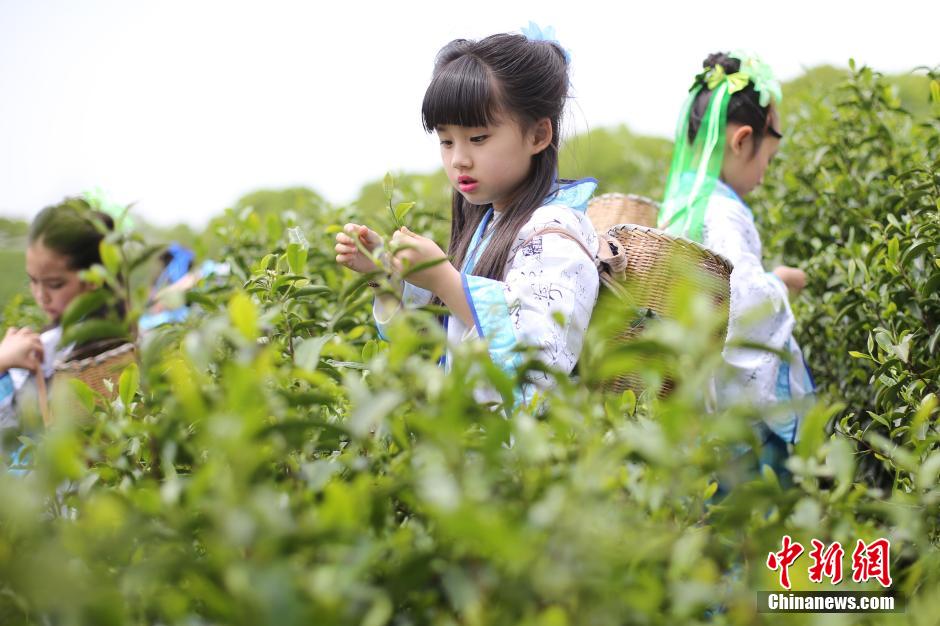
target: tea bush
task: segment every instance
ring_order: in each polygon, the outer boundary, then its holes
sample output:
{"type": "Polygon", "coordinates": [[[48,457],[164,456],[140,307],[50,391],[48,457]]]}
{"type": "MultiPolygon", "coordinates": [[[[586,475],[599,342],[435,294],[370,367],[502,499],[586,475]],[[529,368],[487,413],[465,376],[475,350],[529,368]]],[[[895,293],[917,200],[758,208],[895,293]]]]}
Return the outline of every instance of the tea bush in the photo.
{"type": "MultiPolygon", "coordinates": [[[[351,624],[380,625],[792,623],[786,616],[756,614],[755,590],[777,588],[776,575],[763,564],[785,534],[803,542],[891,539],[892,593],[907,603],[907,615],[853,615],[870,623],[933,622],[940,586],[937,412],[928,395],[936,390],[937,357],[928,344],[936,314],[936,159],[935,122],[917,126],[894,107],[873,74],[863,69],[854,75],[830,120],[809,109],[820,128],[792,123],[782,182],[767,191],[769,249],[807,262],[814,282],[799,304],[804,341],[826,393],[804,422],[791,464],[796,486],[784,488],[772,471],[755,471],[754,407],[736,406],[709,412],[702,391],[721,365],[718,320],[691,280],[677,280],[678,319],[652,321],[641,342],[611,343],[609,327],[624,323],[623,303],[608,298],[595,314],[577,377],[562,376],[542,407],[523,407],[509,415],[476,404],[473,389],[487,384],[510,398],[517,382],[491,363],[480,344],[458,346],[449,374],[437,367],[445,339],[432,310],[409,313],[390,327],[390,342],[379,341],[373,329],[364,279],[335,265],[331,244],[338,226],[357,217],[348,210],[261,212],[241,206],[213,222],[218,255],[233,271],[199,287],[188,296],[197,315],[147,336],[140,366],[126,369],[110,402],[78,384],[53,389],[56,426],[42,433],[25,415],[28,474],[0,473],[0,621],[4,624],[351,624]],[[668,374],[674,386],[670,395],[602,392],[604,378],[635,371],[655,390],[668,374]],[[873,146],[877,159],[856,146],[868,133],[897,139],[898,146],[873,146]],[[872,460],[892,472],[892,482],[872,481],[872,460]],[[890,132],[928,138],[920,149],[890,132]]],[[[402,218],[413,230],[441,237],[440,211],[404,181],[386,205],[371,208],[387,233],[402,218]]],[[[806,579],[805,559],[790,571],[797,589],[818,589],[806,579]]],[[[839,589],[873,588],[846,582],[839,589]]]]}
{"type": "Polygon", "coordinates": [[[788,139],[757,204],[766,207],[763,225],[769,253],[806,269],[810,281],[797,309],[801,337],[810,366],[828,397],[846,402],[846,412],[839,421],[839,430],[859,442],[868,478],[890,488],[915,489],[915,470],[936,447],[935,433],[928,427],[928,418],[936,410],[940,376],[940,260],[940,82],[932,75],[932,115],[919,120],[903,109],[894,89],[878,74],[867,68],[855,69],[835,93],[791,113],[785,121],[788,139]]]}

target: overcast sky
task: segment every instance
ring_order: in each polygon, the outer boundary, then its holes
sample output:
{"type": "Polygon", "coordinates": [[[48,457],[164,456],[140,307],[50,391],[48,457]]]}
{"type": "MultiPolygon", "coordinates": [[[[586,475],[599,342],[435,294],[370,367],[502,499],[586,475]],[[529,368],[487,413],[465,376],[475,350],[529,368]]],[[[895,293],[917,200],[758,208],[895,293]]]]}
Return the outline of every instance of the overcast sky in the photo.
{"type": "Polygon", "coordinates": [[[47,204],[97,185],[119,202],[137,202],[138,212],[153,222],[201,224],[249,190],[306,184],[338,204],[354,199],[361,185],[391,170],[431,171],[438,166],[437,143],[420,128],[420,105],[436,51],[450,39],[517,30],[530,20],[555,27],[559,39],[572,53],[573,99],[566,132],[624,123],[639,132],[670,136],[685,90],[707,52],[743,47],[760,53],[784,80],[798,75],[803,68],[825,63],[844,65],[850,56],[885,72],[907,71],[918,65],[940,65],[940,0],[736,2],[574,2],[536,1],[416,2],[176,0],[0,0],[0,215],[28,217],[47,204]]]}

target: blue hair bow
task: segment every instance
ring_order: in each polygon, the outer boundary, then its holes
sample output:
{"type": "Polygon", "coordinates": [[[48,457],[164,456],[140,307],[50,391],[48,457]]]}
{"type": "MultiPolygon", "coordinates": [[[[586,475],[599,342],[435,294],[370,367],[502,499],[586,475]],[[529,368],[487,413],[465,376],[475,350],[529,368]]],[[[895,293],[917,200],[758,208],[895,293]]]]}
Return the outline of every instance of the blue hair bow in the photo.
{"type": "Polygon", "coordinates": [[[529,21],[528,26],[522,27],[521,31],[524,36],[531,41],[546,41],[551,42],[559,46],[563,52],[567,63],[571,63],[571,56],[568,50],[562,46],[556,37],[554,26],[541,27],[533,21],[529,21]]]}

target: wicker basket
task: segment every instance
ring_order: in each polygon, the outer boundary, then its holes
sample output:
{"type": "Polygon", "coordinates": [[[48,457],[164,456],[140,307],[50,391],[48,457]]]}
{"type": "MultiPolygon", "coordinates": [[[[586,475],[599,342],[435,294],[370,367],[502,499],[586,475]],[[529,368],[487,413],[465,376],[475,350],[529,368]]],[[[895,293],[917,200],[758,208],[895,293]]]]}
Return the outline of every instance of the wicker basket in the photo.
{"type": "Polygon", "coordinates": [[[126,366],[135,361],[136,357],[136,344],[127,342],[90,357],[57,363],[53,381],[53,385],[69,379],[76,378],[88,385],[91,389],[109,398],[113,397],[116,391],[118,379],[126,366]],[[114,385],[109,393],[106,383],[109,379],[114,385]]]}
{"type": "Polygon", "coordinates": [[[608,193],[595,198],[588,204],[587,215],[597,232],[605,232],[615,225],[624,224],[634,224],[642,226],[656,227],[659,210],[659,204],[649,198],[632,194],[608,193]]]}
{"type": "MultiPolygon", "coordinates": [[[[727,259],[692,241],[671,235],[654,228],[627,224],[621,224],[610,229],[608,234],[623,244],[627,252],[628,263],[623,285],[640,316],[630,320],[617,339],[621,341],[630,341],[642,333],[648,318],[673,318],[675,304],[672,297],[678,272],[691,268],[696,283],[708,294],[715,309],[727,320],[730,297],[730,277],[733,267],[727,259]]],[[[609,390],[619,392],[629,388],[637,392],[644,389],[639,375],[629,373],[616,377],[605,384],[609,390]]],[[[664,394],[672,387],[668,379],[659,393],[664,394]]],[[[727,328],[723,328],[718,330],[724,338],[727,328]]]]}

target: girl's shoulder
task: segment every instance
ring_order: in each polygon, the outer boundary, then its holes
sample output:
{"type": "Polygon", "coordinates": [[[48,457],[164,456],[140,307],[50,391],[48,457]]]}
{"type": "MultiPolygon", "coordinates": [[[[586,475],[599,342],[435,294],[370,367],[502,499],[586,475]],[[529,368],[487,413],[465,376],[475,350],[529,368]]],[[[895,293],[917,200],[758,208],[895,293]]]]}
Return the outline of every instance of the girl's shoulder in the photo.
{"type": "Polygon", "coordinates": [[[586,211],[590,200],[596,190],[598,183],[597,179],[591,178],[585,178],[577,180],[568,181],[558,187],[545,201],[546,206],[558,205],[565,206],[582,213],[586,211]]]}
{"type": "MultiPolygon", "coordinates": [[[[529,220],[520,230],[516,243],[516,248],[545,229],[562,229],[589,250],[597,250],[597,236],[593,226],[585,212],[587,203],[596,187],[596,181],[589,179],[562,188],[546,201],[544,205],[535,210],[529,220]]],[[[553,232],[548,236],[564,237],[553,232]]]]}
{"type": "Polygon", "coordinates": [[[548,197],[543,205],[534,211],[530,219],[522,230],[536,230],[547,227],[560,227],[570,231],[574,234],[596,237],[592,224],[585,214],[589,201],[597,187],[597,179],[587,178],[564,184],[548,197]]]}
{"type": "Polygon", "coordinates": [[[736,194],[730,187],[720,181],[719,182],[709,198],[706,213],[706,217],[732,217],[743,218],[747,221],[753,222],[753,214],[750,208],[741,197],[736,194]]]}

